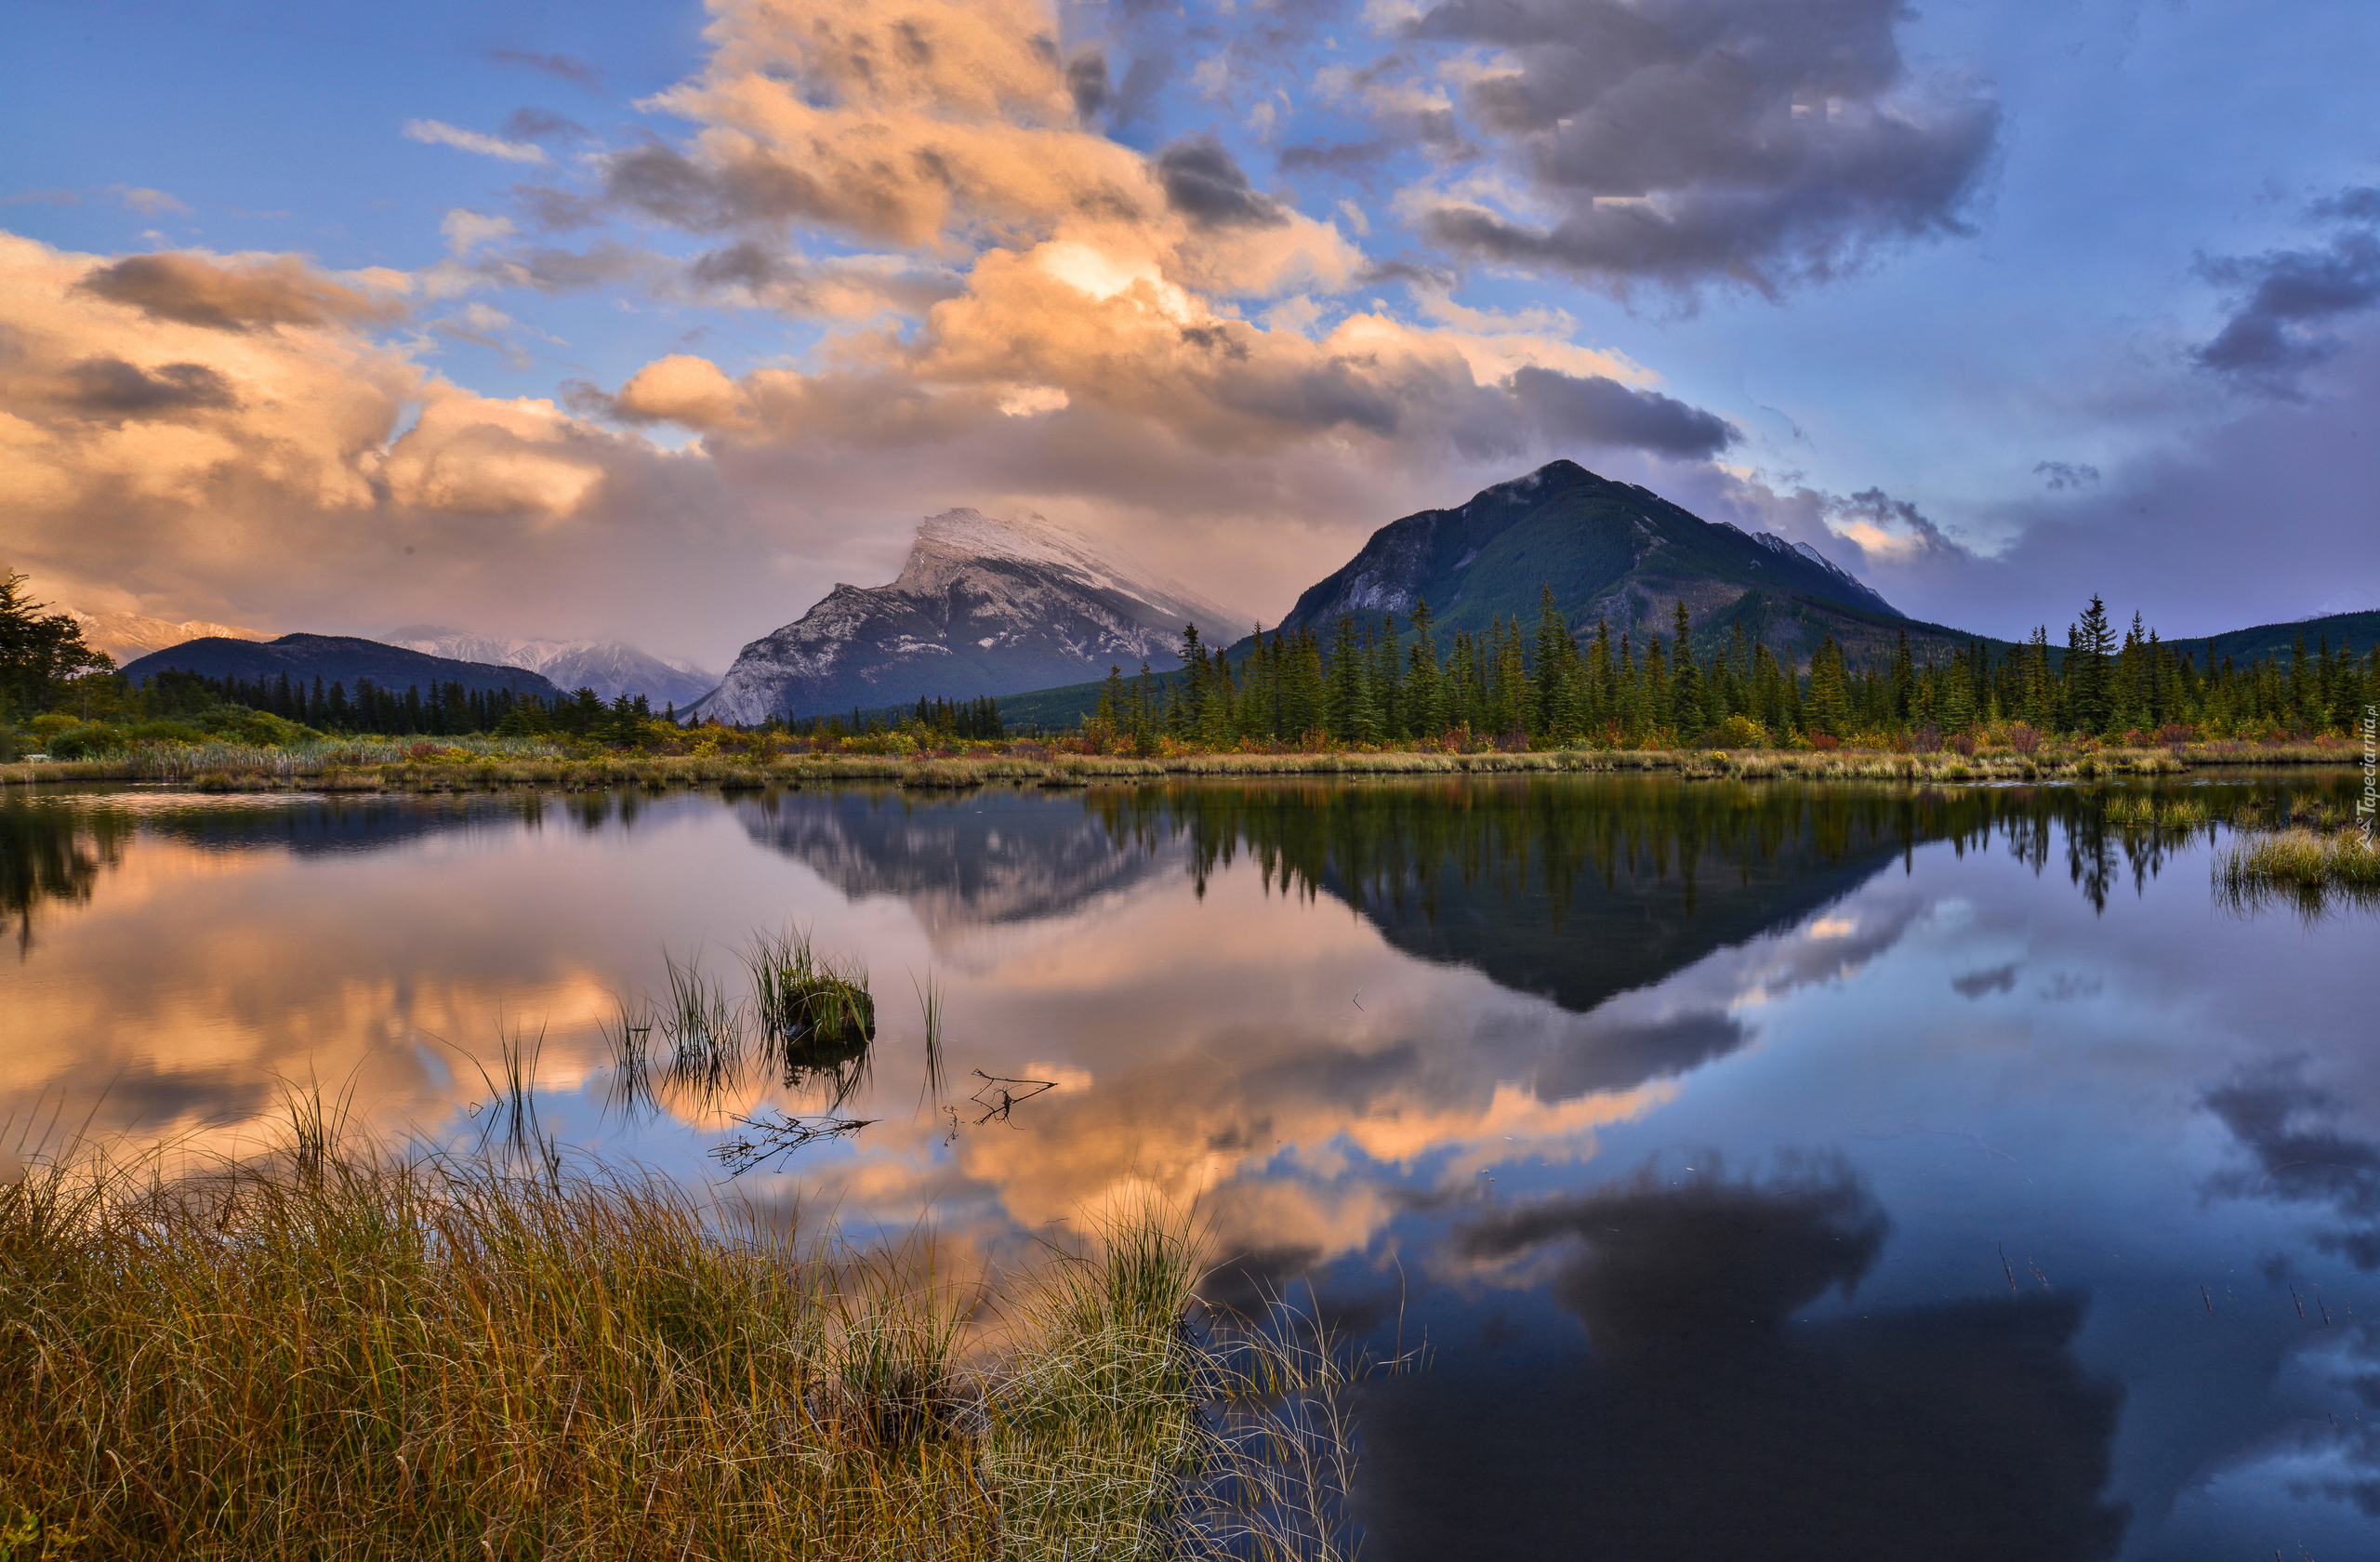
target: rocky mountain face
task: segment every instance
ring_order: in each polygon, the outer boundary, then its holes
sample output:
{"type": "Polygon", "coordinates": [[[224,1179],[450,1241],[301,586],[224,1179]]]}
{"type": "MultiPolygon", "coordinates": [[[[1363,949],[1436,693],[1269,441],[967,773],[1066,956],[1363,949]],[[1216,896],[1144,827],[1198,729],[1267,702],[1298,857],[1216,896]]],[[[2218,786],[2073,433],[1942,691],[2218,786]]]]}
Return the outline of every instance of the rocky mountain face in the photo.
{"type": "Polygon", "coordinates": [[[389,631],[387,642],[437,656],[520,668],[536,672],[565,692],[588,686],[607,702],[622,695],[644,695],[656,712],[673,705],[681,709],[694,704],[720,683],[718,676],[686,661],[657,657],[619,641],[526,639],[481,636],[431,625],[409,625],[389,631]]]}
{"type": "Polygon", "coordinates": [[[741,722],[910,703],[921,697],[973,698],[1100,678],[1112,667],[1173,668],[1183,625],[1196,622],[1212,642],[1235,639],[1247,619],[1164,579],[1090,540],[1038,518],[1002,522],[962,508],[925,520],[900,576],[889,585],[868,589],[840,584],[800,619],[745,647],[716,691],[695,708],[699,714],[741,722]]]}
{"type": "Polygon", "coordinates": [[[136,685],[168,668],[246,682],[271,682],[284,674],[294,682],[340,682],[351,691],[360,678],[392,692],[459,682],[470,691],[509,690],[554,701],[563,693],[539,674],[525,668],[433,656],[415,650],[353,637],[296,633],[262,642],[218,637],[202,637],[133,660],[121,670],[136,685]]]}
{"type": "Polygon", "coordinates": [[[1587,632],[1603,618],[1618,632],[1669,634],[1675,602],[1684,601],[1697,630],[1730,631],[1738,622],[1777,652],[1804,661],[1826,634],[1851,650],[1911,631],[1912,643],[1933,640],[1935,628],[1903,618],[1881,595],[1810,546],[1702,520],[1640,486],[1605,479],[1566,459],[1488,489],[1459,509],[1421,511],[1381,527],[1351,562],[1302,594],[1283,627],[1323,626],[1347,614],[1408,616],[1425,598],[1442,632],[1483,629],[1491,616],[1535,622],[1542,590],[1550,586],[1574,631],[1587,632]]]}
{"type": "Polygon", "coordinates": [[[120,664],[197,639],[217,638],[259,642],[272,638],[268,631],[200,620],[174,621],[135,614],[95,614],[68,609],[66,615],[76,622],[86,643],[108,654],[120,664]]]}

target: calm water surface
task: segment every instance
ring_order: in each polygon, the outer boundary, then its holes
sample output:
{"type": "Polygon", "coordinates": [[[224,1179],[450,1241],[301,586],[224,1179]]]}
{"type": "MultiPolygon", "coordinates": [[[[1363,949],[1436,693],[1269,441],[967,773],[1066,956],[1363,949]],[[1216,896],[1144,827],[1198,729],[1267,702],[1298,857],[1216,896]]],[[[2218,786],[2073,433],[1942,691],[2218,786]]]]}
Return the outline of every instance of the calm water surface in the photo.
{"type": "MultiPolygon", "coordinates": [[[[2226,911],[2209,893],[2210,832],[2112,828],[2102,792],[2053,788],[1897,791],[1627,780],[998,790],[947,800],[853,789],[741,797],[262,800],[115,789],[0,806],[0,1144],[56,1142],[74,1130],[253,1145],[289,1083],[349,1092],[361,1122],[430,1142],[477,1144],[504,1036],[535,1042],[539,1130],[556,1144],[703,1179],[738,1115],[823,1107],[826,1080],[658,1081],[653,1101],[626,1100],[603,1035],[624,1001],[666,991],[665,955],[727,980],[754,931],[796,925],[869,972],[883,1033],[847,1110],[873,1123],[742,1184],[863,1226],[919,1221],[990,1257],[1151,1190],[1200,1206],[1230,1260],[1211,1289],[1240,1303],[1287,1289],[1366,1339],[1430,1346],[1429,1368],[1368,1395],[1360,1508],[1378,1558],[2355,1558],[2380,1555],[2380,1098],[2372,915],[2226,911]],[[929,1085],[919,991],[943,995],[945,1087],[929,1085]],[[1005,1114],[984,1077],[1054,1084],[1005,1114]]],[[[2177,788],[2221,815],[2261,786],[2177,788]]]]}

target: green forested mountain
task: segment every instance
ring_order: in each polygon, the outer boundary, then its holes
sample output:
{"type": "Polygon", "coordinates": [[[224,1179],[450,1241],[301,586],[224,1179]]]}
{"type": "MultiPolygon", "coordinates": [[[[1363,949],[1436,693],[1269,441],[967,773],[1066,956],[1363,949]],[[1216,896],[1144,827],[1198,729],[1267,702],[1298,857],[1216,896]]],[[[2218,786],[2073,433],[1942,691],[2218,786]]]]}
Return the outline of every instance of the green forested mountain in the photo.
{"type": "Polygon", "coordinates": [[[1488,489],[1459,509],[1421,511],[1381,527],[1349,563],[1306,590],[1279,627],[1289,634],[1309,628],[1327,642],[1335,619],[1347,616],[1375,621],[1385,613],[1407,618],[1425,601],[1441,633],[1482,635],[1496,622],[1536,617],[1546,589],[1569,625],[1581,635],[1606,622],[1613,635],[1669,633],[1675,602],[1685,602],[1694,631],[1714,642],[1742,625],[1747,635],[1780,659],[1802,665],[1829,636],[1852,657],[1895,649],[1905,632],[1919,654],[1970,645],[1973,635],[1905,617],[1874,590],[1807,546],[1700,519],[1644,488],[1605,479],[1566,459],[1488,489]]]}

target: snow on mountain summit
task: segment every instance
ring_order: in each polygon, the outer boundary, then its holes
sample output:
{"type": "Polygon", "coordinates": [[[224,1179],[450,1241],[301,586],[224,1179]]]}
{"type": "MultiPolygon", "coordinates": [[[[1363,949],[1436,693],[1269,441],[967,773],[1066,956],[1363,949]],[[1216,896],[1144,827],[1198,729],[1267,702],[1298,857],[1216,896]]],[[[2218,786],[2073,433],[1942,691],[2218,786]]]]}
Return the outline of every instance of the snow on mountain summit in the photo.
{"type": "Polygon", "coordinates": [[[1094,680],[1113,666],[1172,668],[1183,625],[1197,622],[1221,641],[1238,637],[1247,619],[1157,574],[1115,549],[1037,516],[1003,520],[959,508],[924,519],[898,577],[881,588],[839,585],[800,619],[746,646],[715,693],[698,707],[699,713],[735,721],[910,703],[920,697],[973,698],[1094,680]]]}

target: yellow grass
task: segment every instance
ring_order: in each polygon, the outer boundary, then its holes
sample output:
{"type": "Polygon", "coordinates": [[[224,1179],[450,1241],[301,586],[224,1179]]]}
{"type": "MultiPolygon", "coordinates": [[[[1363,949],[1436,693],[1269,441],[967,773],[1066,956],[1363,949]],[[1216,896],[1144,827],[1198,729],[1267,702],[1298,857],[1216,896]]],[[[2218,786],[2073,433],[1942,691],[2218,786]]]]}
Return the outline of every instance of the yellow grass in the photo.
{"type": "Polygon", "coordinates": [[[969,1558],[1344,1555],[1336,1529],[1347,1445],[1333,1418],[1286,1410],[1332,1403],[1345,1381],[1330,1351],[1201,1321],[1196,1246],[1178,1224],[1152,1214],[1117,1222],[1091,1251],[1004,1285],[961,1288],[936,1273],[930,1243],[877,1252],[748,1218],[718,1220],[665,1180],[600,1172],[521,1178],[484,1164],[342,1151],[315,1110],[275,1160],[168,1177],[157,1158],[39,1164],[0,1197],[0,1555],[27,1557],[969,1558]]]}

